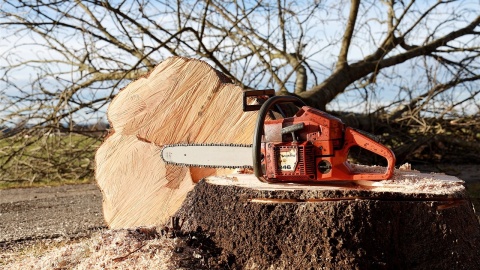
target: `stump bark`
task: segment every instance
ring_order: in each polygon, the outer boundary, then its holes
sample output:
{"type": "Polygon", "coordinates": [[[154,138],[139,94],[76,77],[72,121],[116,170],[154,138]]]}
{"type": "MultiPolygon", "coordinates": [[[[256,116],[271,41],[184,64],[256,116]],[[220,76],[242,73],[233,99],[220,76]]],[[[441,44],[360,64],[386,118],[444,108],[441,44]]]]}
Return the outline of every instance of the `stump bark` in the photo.
{"type": "Polygon", "coordinates": [[[214,234],[213,239],[229,260],[233,269],[480,269],[480,226],[461,181],[444,175],[422,174],[416,171],[403,171],[397,170],[392,180],[376,182],[336,182],[313,186],[306,186],[287,184],[267,184],[260,182],[251,175],[234,175],[227,177],[209,177],[199,183],[189,194],[176,216],[180,218],[183,231],[205,231],[214,234]]]}

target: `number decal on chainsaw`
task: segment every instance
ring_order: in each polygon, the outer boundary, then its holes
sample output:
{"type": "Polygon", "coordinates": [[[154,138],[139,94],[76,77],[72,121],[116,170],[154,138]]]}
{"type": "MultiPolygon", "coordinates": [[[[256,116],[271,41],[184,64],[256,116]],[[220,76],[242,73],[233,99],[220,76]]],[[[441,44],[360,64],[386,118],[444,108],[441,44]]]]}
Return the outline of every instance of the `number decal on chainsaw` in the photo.
{"type": "Polygon", "coordinates": [[[287,150],[283,150],[283,149],[279,151],[278,166],[278,170],[285,171],[295,171],[296,166],[297,162],[297,148],[290,148],[287,150]]]}

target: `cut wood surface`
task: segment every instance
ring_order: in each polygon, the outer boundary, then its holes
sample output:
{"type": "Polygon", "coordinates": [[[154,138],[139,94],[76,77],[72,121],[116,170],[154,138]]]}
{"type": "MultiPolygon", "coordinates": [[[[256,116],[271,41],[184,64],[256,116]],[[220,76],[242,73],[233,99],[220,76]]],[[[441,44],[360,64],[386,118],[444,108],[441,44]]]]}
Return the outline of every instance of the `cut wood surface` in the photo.
{"type": "MultiPolygon", "coordinates": [[[[480,225],[460,179],[440,174],[424,174],[411,170],[396,170],[392,180],[352,182],[327,182],[320,185],[278,184],[266,184],[247,174],[237,174],[207,177],[205,181],[201,181],[188,196],[177,214],[183,231],[204,231],[208,234],[214,234],[213,239],[228,260],[232,269],[480,269],[480,225]]],[[[374,167],[356,166],[358,170],[374,170],[379,169],[374,167]]]]}
{"type": "Polygon", "coordinates": [[[117,95],[109,106],[107,114],[112,130],[108,137],[96,153],[96,180],[103,194],[103,209],[106,222],[112,228],[122,228],[138,226],[163,224],[178,208],[187,194],[193,187],[194,183],[207,176],[231,172],[230,170],[199,168],[185,168],[167,165],[162,160],[160,156],[161,147],[166,144],[187,143],[251,143],[257,112],[242,112],[242,89],[234,85],[222,74],[218,72],[202,61],[177,57],[172,57],[161,63],[146,78],[141,78],[130,84],[117,95]]]}

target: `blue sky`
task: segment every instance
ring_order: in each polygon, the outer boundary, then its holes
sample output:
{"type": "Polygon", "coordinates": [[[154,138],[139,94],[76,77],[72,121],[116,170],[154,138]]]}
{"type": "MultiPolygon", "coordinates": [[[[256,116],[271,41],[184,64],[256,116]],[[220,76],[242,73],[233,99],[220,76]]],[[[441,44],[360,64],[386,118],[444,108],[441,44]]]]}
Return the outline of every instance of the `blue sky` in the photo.
{"type": "MultiPolygon", "coordinates": [[[[376,83],[366,88],[357,89],[353,86],[331,103],[329,108],[335,110],[347,110],[359,112],[373,111],[375,106],[381,106],[395,99],[401,100],[408,98],[407,92],[398,91],[403,87],[422,92],[431,85],[421,80],[425,74],[423,62],[431,64],[429,72],[438,76],[438,80],[442,81],[442,67],[430,60],[417,59],[386,70],[379,77],[376,83]],[[363,98],[367,98],[371,103],[358,102],[363,98]]],[[[349,1],[322,1],[312,20],[302,25],[306,35],[304,54],[309,59],[308,63],[315,71],[318,83],[331,74],[340,46],[340,42],[345,24],[344,18],[348,16],[349,1]]],[[[386,7],[376,1],[362,1],[361,16],[357,20],[356,36],[349,51],[349,61],[356,61],[373,52],[386,32],[386,7]]],[[[9,64],[5,61],[14,61],[20,59],[36,59],[55,54],[41,46],[43,41],[39,37],[21,33],[11,36],[12,32],[0,27],[1,35],[10,37],[0,40],[0,67],[9,64]],[[5,53],[15,51],[15,56],[11,55],[7,59],[5,53]]],[[[446,21],[451,17],[450,7],[448,5],[421,21],[421,30],[411,32],[408,41],[412,44],[423,42],[433,31],[434,23],[446,21]]],[[[480,13],[479,0],[467,1],[461,1],[460,8],[455,8],[461,18],[455,22],[447,23],[437,29],[436,36],[441,35],[466,23],[480,13]]],[[[8,73],[9,79],[25,91],[30,91],[31,81],[39,72],[33,68],[34,62],[29,62],[30,67],[24,66],[8,73]]],[[[43,86],[52,91],[61,91],[66,82],[76,78],[79,74],[71,73],[72,67],[62,63],[61,69],[64,73],[45,81],[43,86]]],[[[89,99],[102,96],[119,89],[125,85],[120,85],[115,89],[108,89],[108,83],[103,90],[88,91],[80,98],[89,99]]],[[[99,50],[107,50],[111,53],[118,49],[118,55],[124,62],[133,64],[137,60],[130,55],[123,53],[117,48],[109,47],[103,48],[99,42],[96,46],[99,50]]],[[[64,33],[67,47],[81,49],[83,45],[81,36],[68,36],[64,33]]],[[[278,26],[278,22],[273,20],[259,25],[257,31],[265,36],[278,26]]],[[[85,112],[78,114],[77,119],[90,120],[101,117],[107,106],[103,106],[98,113],[85,112]]],[[[406,31],[421,14],[413,13],[405,18],[405,24],[400,25],[399,31],[406,31]]],[[[0,80],[0,95],[13,95],[18,91],[0,80]]],[[[156,16],[161,25],[165,27],[174,25],[175,16],[156,16]]],[[[307,1],[295,1],[290,4],[290,9],[298,14],[307,1]]],[[[413,7],[423,10],[436,1],[416,1],[413,7]]],[[[259,89],[272,87],[265,79],[256,81],[259,89]]],[[[155,45],[152,40],[146,38],[137,41],[140,46],[155,45]]],[[[112,18],[104,17],[104,24],[111,29],[115,28],[112,18]]],[[[460,89],[451,95],[453,97],[467,96],[467,91],[460,89]]],[[[169,55],[165,52],[156,56],[159,62],[169,55]]],[[[309,87],[315,85],[314,77],[310,74],[309,87]]],[[[170,10],[165,6],[159,5],[158,11],[170,10]]],[[[289,72],[287,68],[278,72],[281,76],[289,72]]],[[[292,38],[298,37],[300,33],[292,31],[292,38]]],[[[480,42],[477,38],[471,42],[479,46],[480,42]]],[[[294,76],[287,86],[292,89],[294,76]]],[[[252,70],[258,59],[250,62],[252,70]]],[[[267,13],[259,13],[254,16],[262,16],[267,13]]],[[[0,106],[4,106],[6,100],[2,100],[0,106]]],[[[475,113],[475,108],[470,108],[471,112],[475,113]]],[[[153,14],[157,10],[148,10],[153,14]]],[[[204,42],[208,44],[209,40],[205,38],[204,42]]],[[[451,54],[452,59],[458,56],[451,54]]],[[[231,72],[236,72],[233,66],[231,72]]],[[[276,59],[271,63],[278,63],[276,59]]],[[[466,42],[467,38],[460,40],[466,42]]]]}

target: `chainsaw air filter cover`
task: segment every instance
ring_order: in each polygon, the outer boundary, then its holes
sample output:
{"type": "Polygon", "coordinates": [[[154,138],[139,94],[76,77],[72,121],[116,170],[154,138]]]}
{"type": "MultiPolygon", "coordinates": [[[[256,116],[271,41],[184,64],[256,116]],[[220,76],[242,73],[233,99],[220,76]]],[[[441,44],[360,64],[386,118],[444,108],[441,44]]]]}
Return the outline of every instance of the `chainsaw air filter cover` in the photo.
{"type": "Polygon", "coordinates": [[[308,142],[300,142],[298,143],[267,143],[265,151],[265,161],[267,177],[270,179],[275,179],[278,181],[315,181],[315,158],[313,145],[308,142]]]}

